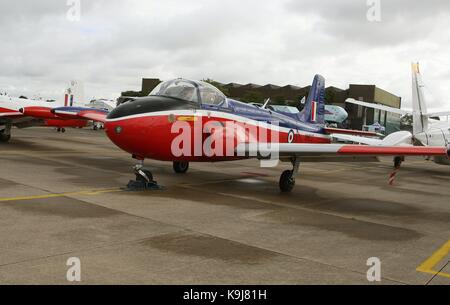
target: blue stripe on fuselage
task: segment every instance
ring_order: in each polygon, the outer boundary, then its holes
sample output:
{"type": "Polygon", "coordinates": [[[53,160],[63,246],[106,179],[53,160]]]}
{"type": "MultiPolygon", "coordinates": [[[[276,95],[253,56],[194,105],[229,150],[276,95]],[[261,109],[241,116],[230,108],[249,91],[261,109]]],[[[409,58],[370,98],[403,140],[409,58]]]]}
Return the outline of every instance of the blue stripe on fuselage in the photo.
{"type": "Polygon", "coordinates": [[[103,109],[92,108],[82,107],[57,107],[59,108],[54,108],[54,110],[59,111],[70,112],[77,113],[83,111],[93,111],[103,113],[108,113],[108,111],[103,109]]]}
{"type": "Polygon", "coordinates": [[[227,113],[231,113],[250,119],[261,122],[277,124],[281,127],[308,132],[321,134],[325,134],[324,127],[326,126],[319,124],[314,124],[303,122],[295,118],[295,113],[293,117],[273,111],[266,109],[262,109],[255,106],[231,99],[227,99],[227,105],[220,107],[209,105],[202,105],[202,108],[206,110],[222,111],[227,113]]]}

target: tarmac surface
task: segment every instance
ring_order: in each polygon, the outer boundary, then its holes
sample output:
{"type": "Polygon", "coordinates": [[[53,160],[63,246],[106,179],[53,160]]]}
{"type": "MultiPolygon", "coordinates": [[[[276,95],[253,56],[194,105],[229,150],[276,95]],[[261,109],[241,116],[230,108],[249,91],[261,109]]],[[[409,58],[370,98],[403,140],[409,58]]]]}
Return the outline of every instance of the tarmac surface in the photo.
{"type": "Polygon", "coordinates": [[[282,164],[275,168],[261,168],[257,160],[222,163],[191,164],[189,172],[183,175],[173,173],[172,164],[148,160],[146,164],[164,190],[141,192],[129,192],[122,189],[133,178],[132,167],[135,163],[128,154],[115,147],[101,131],[70,129],[63,135],[50,128],[34,128],[23,130],[14,129],[11,143],[0,145],[0,284],[67,284],[68,259],[74,257],[81,259],[81,284],[372,284],[367,279],[367,260],[374,256],[381,260],[381,284],[450,284],[450,168],[417,158],[408,159],[399,172],[394,187],[387,184],[393,166],[390,158],[370,163],[302,163],[296,186],[292,194],[280,194],[278,187],[279,174],[290,165],[282,164]]]}

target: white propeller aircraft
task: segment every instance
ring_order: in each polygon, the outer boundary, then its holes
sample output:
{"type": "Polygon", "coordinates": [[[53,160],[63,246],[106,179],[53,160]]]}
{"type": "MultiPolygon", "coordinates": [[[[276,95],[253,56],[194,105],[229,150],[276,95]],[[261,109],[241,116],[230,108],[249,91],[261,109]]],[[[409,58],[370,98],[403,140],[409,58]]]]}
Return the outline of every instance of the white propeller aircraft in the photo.
{"type": "MultiPolygon", "coordinates": [[[[423,84],[418,63],[412,63],[412,85],[413,101],[412,99],[413,110],[410,111],[359,101],[352,99],[347,99],[345,102],[366,107],[394,113],[402,115],[413,115],[413,134],[406,131],[399,132],[392,135],[403,135],[403,143],[413,143],[420,146],[439,146],[446,147],[450,142],[450,122],[444,122],[432,119],[433,117],[450,116],[450,111],[432,113],[427,111],[427,107],[423,92],[423,84]]],[[[432,159],[436,164],[450,165],[450,159],[436,156],[432,159]]],[[[369,143],[362,138],[360,143],[371,144],[374,145],[378,140],[374,139],[369,143]]]]}

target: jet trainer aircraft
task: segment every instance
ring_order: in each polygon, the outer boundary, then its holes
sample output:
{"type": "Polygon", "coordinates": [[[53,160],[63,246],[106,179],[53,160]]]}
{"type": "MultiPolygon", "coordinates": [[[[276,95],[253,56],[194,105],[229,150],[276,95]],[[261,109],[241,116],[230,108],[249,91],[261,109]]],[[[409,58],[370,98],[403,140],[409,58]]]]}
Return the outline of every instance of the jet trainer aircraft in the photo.
{"type": "Polygon", "coordinates": [[[324,117],[325,79],[317,74],[302,112],[288,115],[250,105],[228,98],[214,86],[203,82],[183,79],[177,79],[164,82],[157,86],[147,97],[137,98],[122,104],[110,112],[89,108],[65,107],[53,109],[51,114],[59,118],[74,119],[83,119],[104,122],[106,134],[112,142],[139,161],[135,168],[136,183],[144,188],[153,183],[153,177],[150,171],[143,169],[143,159],[152,159],[173,162],[173,167],[176,173],[185,173],[189,167],[189,162],[214,162],[253,158],[281,160],[292,163],[292,169],[282,173],[279,183],[281,191],[290,192],[294,186],[300,163],[304,157],[319,157],[322,161],[330,157],[361,156],[402,156],[419,155],[448,157],[450,148],[444,147],[418,147],[401,145],[403,140],[402,135],[392,135],[383,140],[381,145],[361,145],[331,144],[332,138],[340,135],[352,137],[363,136],[372,137],[377,135],[369,132],[346,130],[326,127],[324,117]]]}
{"type": "MultiPolygon", "coordinates": [[[[60,118],[50,112],[55,106],[55,102],[47,102],[45,101],[11,97],[6,95],[0,95],[0,142],[8,142],[11,138],[11,130],[14,125],[19,128],[23,128],[37,126],[56,127],[60,131],[65,132],[66,127],[80,128],[86,126],[87,122],[86,120],[74,119],[69,120],[60,118]]],[[[73,106],[78,105],[75,100],[70,88],[66,91],[64,104],[60,104],[57,106],[73,106]]]]}

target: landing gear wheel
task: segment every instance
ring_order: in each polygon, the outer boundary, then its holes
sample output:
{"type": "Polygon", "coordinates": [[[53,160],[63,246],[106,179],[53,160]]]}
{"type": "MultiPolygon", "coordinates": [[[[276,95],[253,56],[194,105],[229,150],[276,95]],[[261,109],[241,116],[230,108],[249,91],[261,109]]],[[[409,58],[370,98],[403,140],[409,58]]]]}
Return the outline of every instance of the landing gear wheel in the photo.
{"type": "Polygon", "coordinates": [[[295,185],[295,179],[293,176],[293,171],[289,170],[287,170],[283,172],[280,178],[279,185],[281,191],[285,193],[288,193],[292,191],[295,185]]]}
{"type": "Polygon", "coordinates": [[[94,131],[98,130],[98,129],[97,125],[94,125],[93,128],[94,131]]]}
{"type": "Polygon", "coordinates": [[[137,191],[156,190],[160,190],[164,188],[160,186],[159,186],[156,181],[153,180],[153,175],[150,171],[143,168],[143,160],[142,160],[134,167],[135,177],[136,175],[136,180],[130,180],[128,184],[127,185],[126,190],[131,191],[137,191]]]}
{"type": "Polygon", "coordinates": [[[65,133],[66,131],[65,127],[64,129],[63,127],[61,130],[62,133],[65,133]]]}
{"type": "Polygon", "coordinates": [[[1,128],[0,131],[0,142],[7,143],[11,138],[11,131],[12,125],[9,123],[7,123],[2,130],[1,128]]]}
{"type": "Polygon", "coordinates": [[[153,176],[151,172],[149,170],[141,169],[140,172],[136,172],[136,181],[149,183],[153,182],[153,176]]]}
{"type": "Polygon", "coordinates": [[[5,143],[9,142],[10,138],[11,140],[11,135],[3,134],[5,133],[0,133],[0,142],[5,143]]]}
{"type": "Polygon", "coordinates": [[[403,157],[395,157],[394,160],[394,167],[395,169],[399,169],[400,168],[403,161],[405,161],[405,158],[403,157]]]}
{"type": "Polygon", "coordinates": [[[57,128],[57,131],[58,133],[61,132],[61,128],[57,128]]]}
{"type": "Polygon", "coordinates": [[[189,168],[189,162],[181,161],[174,161],[173,164],[173,168],[175,172],[179,174],[183,174],[187,172],[189,168]]]}

